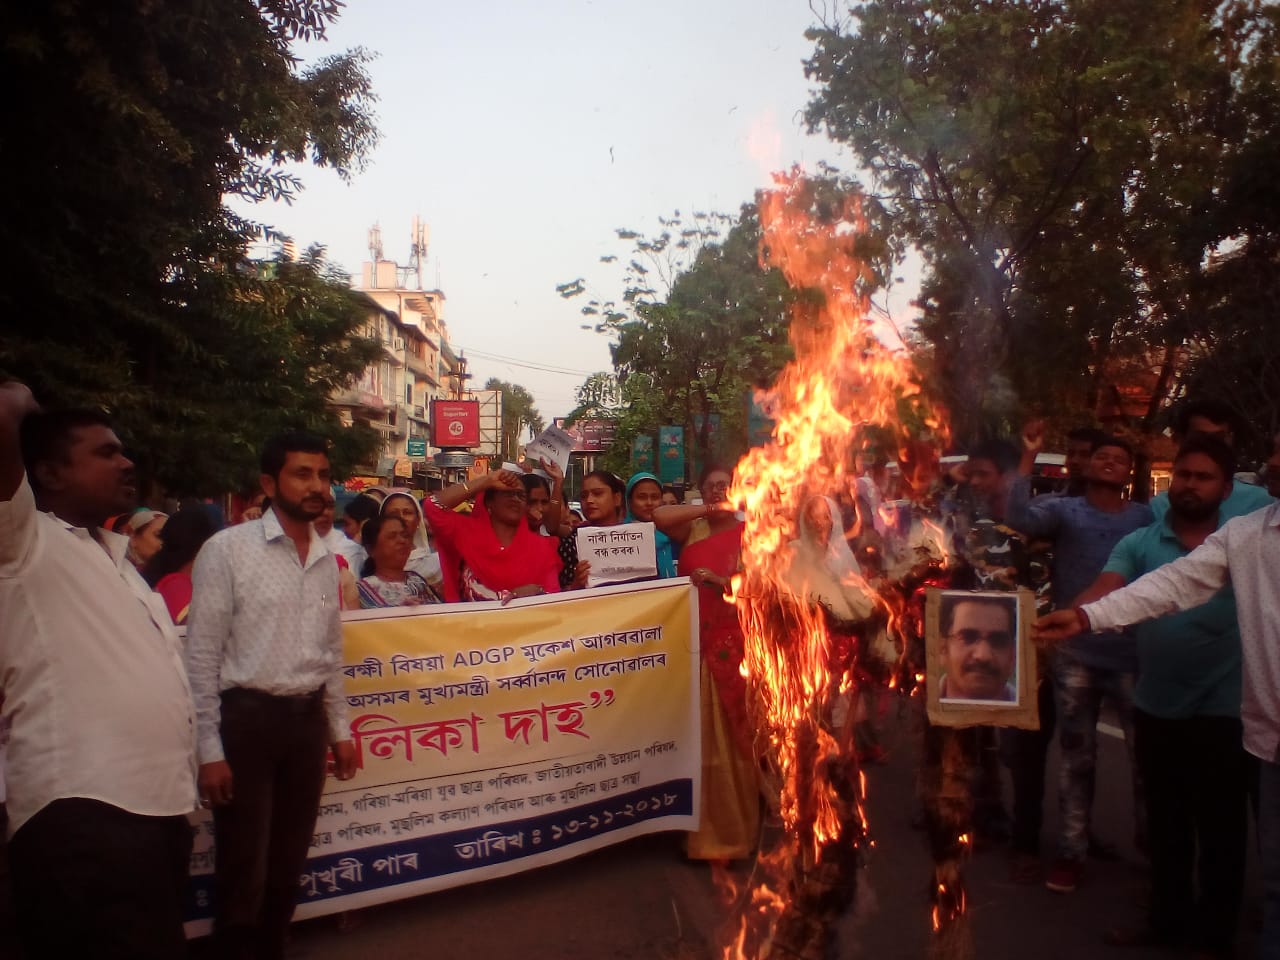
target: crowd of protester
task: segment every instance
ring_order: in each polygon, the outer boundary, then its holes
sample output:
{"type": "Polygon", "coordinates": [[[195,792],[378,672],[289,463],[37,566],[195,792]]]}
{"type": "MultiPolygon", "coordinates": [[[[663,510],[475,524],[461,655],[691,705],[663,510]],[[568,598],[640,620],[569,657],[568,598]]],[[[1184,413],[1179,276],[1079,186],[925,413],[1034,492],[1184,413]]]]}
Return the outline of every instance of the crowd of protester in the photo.
{"type": "MultiPolygon", "coordinates": [[[[172,515],[134,507],[137,480],[109,421],[94,412],[40,412],[24,386],[0,384],[0,669],[12,732],[7,757],[9,850],[21,937],[30,956],[68,955],[91,941],[102,956],[181,957],[183,893],[192,838],[185,816],[199,804],[211,809],[217,829],[215,942],[224,957],[281,957],[326,775],[350,778],[356,765],[343,699],[340,610],[515,599],[586,589],[591,565],[576,554],[578,528],[654,523],[655,578],[687,577],[700,594],[702,761],[701,827],[685,841],[690,858],[721,861],[752,854],[770,793],[752,743],[739,618],[725,597],[740,566],[744,518],[728,500],[733,474],[716,463],[703,468],[691,502],[647,472],[624,479],[598,469],[581,480],[581,515],[568,508],[563,473],[549,462],[495,470],[420,499],[403,489],[368,488],[336,512],[325,442],[300,432],[274,438],[262,452],[261,497],[225,530],[210,504],[185,502],[172,515]]],[[[1242,893],[1249,796],[1254,798],[1265,881],[1264,957],[1280,957],[1280,662],[1276,588],[1280,444],[1267,469],[1268,490],[1236,481],[1230,416],[1209,405],[1191,405],[1181,420],[1169,491],[1149,505],[1130,498],[1135,453],[1124,440],[1084,428],[1069,435],[1065,489],[1035,497],[1030,483],[1045,432],[1032,423],[1014,441],[988,440],[940,477],[928,500],[954,554],[947,585],[958,590],[1032,591],[1039,607],[1042,639],[1054,645],[1033,688],[1040,730],[982,728],[974,777],[975,827],[986,839],[1009,842],[1012,880],[1068,894],[1087,881],[1087,859],[1109,852],[1091,829],[1100,710],[1108,703],[1130,749],[1136,844],[1150,859],[1153,882],[1148,914],[1131,929],[1107,931],[1110,944],[1188,947],[1203,957],[1232,957],[1242,893]],[[1059,807],[1050,857],[1042,858],[1045,776],[1057,778],[1059,807]],[[1012,781],[1011,816],[1004,801],[1002,762],[1012,781]],[[1055,736],[1059,767],[1047,769],[1055,736]]],[[[885,450],[860,442],[847,485],[808,496],[790,523],[786,584],[799,597],[826,610],[838,650],[860,635],[884,663],[899,656],[888,628],[877,626],[875,589],[911,517],[885,450]]],[[[826,723],[867,762],[884,762],[875,684],[854,695],[832,688],[826,723]]],[[[961,670],[990,670],[990,631],[973,633],[961,670]]]]}

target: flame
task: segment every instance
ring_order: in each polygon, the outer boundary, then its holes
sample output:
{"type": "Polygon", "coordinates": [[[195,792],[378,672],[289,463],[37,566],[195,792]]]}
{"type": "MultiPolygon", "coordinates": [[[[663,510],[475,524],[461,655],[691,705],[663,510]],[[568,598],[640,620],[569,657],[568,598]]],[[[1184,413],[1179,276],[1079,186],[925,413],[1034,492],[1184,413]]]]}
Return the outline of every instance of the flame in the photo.
{"type": "MultiPolygon", "coordinates": [[[[792,312],[791,337],[795,355],[769,393],[776,423],[771,444],[750,451],[738,464],[729,498],[746,511],[741,574],[735,576],[730,601],[736,604],[745,639],[743,666],[758,745],[780,786],[779,808],[787,839],[763,859],[767,879],[754,890],[725,958],[771,956],[779,919],[788,909],[803,910],[795,901],[824,855],[866,844],[865,779],[853,758],[851,705],[867,675],[862,640],[850,641],[847,631],[832,632],[831,616],[813,600],[811,575],[799,569],[792,543],[807,502],[851,487],[854,440],[869,429],[895,438],[904,493],[919,498],[936,473],[941,426],[931,413],[911,418],[929,429],[914,437],[903,423],[904,411],[920,413],[921,401],[909,358],[884,346],[873,334],[869,315],[870,273],[853,253],[854,239],[865,227],[857,195],[819,196],[820,187],[796,170],[774,176],[775,188],[759,194],[762,263],[780,268],[792,288],[805,291],[792,312]]],[[[898,535],[881,560],[884,576],[841,570],[835,588],[864,625],[879,617],[891,639],[910,614],[906,597],[892,585],[913,572],[946,564],[943,532],[901,501],[884,505],[882,520],[898,535]]],[[[899,656],[889,686],[905,686],[906,659],[899,656]]]]}

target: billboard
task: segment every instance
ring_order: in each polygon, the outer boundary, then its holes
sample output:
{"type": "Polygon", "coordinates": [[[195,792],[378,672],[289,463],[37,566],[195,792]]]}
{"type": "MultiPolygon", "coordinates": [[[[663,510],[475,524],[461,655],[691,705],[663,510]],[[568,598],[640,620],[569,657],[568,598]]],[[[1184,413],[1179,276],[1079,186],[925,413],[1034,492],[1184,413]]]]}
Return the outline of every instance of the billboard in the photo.
{"type": "Polygon", "coordinates": [[[502,454],[502,395],[500,390],[484,390],[472,392],[480,404],[480,439],[478,453],[493,458],[500,458],[502,454]]]}
{"type": "Polygon", "coordinates": [[[656,473],[656,465],[653,435],[643,434],[633,438],[631,464],[634,472],[645,472],[656,473]]]}
{"type": "Polygon", "coordinates": [[[584,420],[577,420],[570,426],[566,426],[563,418],[554,418],[554,425],[571,435],[574,439],[573,453],[599,453],[607,451],[612,445],[615,438],[617,426],[615,421],[598,419],[584,420]]]}
{"type": "Polygon", "coordinates": [[[658,438],[658,477],[663,484],[683,481],[685,470],[685,451],[683,426],[660,426],[658,438]]]}
{"type": "Polygon", "coordinates": [[[473,448],[480,446],[480,425],[479,402],[475,400],[439,400],[432,400],[431,425],[432,445],[438,447],[464,447],[473,448]]]}

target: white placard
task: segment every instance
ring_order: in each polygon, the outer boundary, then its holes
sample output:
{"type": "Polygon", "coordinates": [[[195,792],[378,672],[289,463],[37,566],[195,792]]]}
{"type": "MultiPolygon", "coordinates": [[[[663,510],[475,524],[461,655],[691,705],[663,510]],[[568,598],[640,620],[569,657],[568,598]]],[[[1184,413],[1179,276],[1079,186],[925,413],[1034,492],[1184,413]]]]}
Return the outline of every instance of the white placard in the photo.
{"type": "Polygon", "coordinates": [[[591,587],[656,577],[657,573],[654,524],[635,522],[606,527],[581,527],[576,531],[577,560],[590,562],[587,586],[591,587]]]}
{"type": "Polygon", "coordinates": [[[526,458],[537,465],[544,459],[557,465],[563,475],[567,473],[569,460],[575,441],[572,435],[557,427],[551,426],[546,429],[536,438],[525,447],[526,458]]]}

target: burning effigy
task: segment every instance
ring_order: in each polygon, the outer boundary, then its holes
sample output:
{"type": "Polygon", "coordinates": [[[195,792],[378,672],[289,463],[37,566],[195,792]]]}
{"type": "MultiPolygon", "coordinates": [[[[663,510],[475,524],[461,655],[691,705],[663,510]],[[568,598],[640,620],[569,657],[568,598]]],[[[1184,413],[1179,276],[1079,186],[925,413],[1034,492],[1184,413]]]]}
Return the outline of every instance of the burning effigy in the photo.
{"type": "MultiPolygon", "coordinates": [[[[794,355],[769,394],[776,422],[771,443],[751,450],[738,464],[730,499],[745,511],[741,568],[731,594],[745,638],[743,666],[757,754],[773,790],[784,834],[773,850],[762,850],[754,875],[762,878],[744,897],[745,909],[724,952],[725,958],[819,958],[827,956],[839,921],[854,897],[868,826],[863,807],[866,785],[853,742],[854,704],[860,688],[871,683],[908,691],[919,684],[922,587],[943,575],[948,557],[942,530],[927,519],[925,507],[945,433],[944,418],[926,409],[911,365],[904,351],[893,351],[875,336],[870,315],[871,274],[853,250],[864,224],[858,195],[830,192],[797,171],[775,176],[775,187],[758,195],[762,227],[761,262],[780,269],[792,287],[805,292],[795,305],[790,329],[794,355]],[[832,497],[852,482],[856,438],[870,430],[893,439],[906,499],[882,505],[888,536],[875,563],[852,562],[832,497]]],[[[963,744],[945,738],[934,743],[936,775],[924,791],[934,798],[931,835],[934,841],[933,914],[935,954],[964,956],[963,887],[960,868],[967,846],[963,744]]]]}

